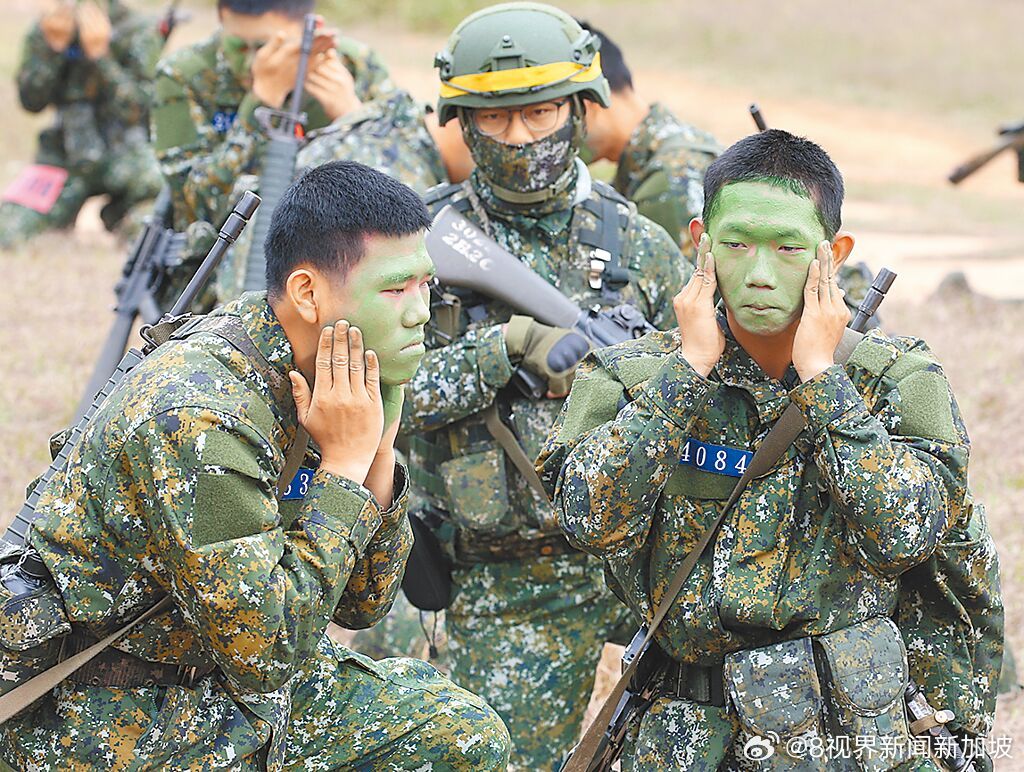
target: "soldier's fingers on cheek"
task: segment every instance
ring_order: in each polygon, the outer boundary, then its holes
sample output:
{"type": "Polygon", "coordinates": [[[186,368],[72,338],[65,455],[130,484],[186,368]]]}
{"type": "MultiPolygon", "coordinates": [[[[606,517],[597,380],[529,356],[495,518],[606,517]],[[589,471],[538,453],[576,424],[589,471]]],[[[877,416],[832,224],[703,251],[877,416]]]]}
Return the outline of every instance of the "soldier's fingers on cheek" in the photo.
{"type": "Polygon", "coordinates": [[[322,383],[329,388],[332,381],[332,367],[331,362],[333,345],[334,329],[330,326],[322,328],[319,339],[315,363],[317,372],[317,384],[321,383],[321,378],[323,379],[322,383]]]}
{"type": "Polygon", "coordinates": [[[339,321],[335,326],[334,344],[332,361],[335,389],[340,388],[344,391],[348,391],[349,378],[348,374],[350,329],[347,321],[339,321]]]}
{"type": "Polygon", "coordinates": [[[350,333],[350,359],[349,363],[350,379],[350,385],[354,393],[361,393],[365,388],[365,364],[363,342],[361,330],[356,327],[352,327],[350,333]]]}

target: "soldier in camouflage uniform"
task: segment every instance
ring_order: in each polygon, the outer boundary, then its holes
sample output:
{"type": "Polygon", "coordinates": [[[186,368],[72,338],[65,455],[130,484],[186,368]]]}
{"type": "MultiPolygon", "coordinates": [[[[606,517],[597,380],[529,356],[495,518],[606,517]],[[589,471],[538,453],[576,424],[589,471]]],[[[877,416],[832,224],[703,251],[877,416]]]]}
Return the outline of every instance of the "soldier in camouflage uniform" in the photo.
{"type": "MultiPolygon", "coordinates": [[[[844,367],[832,355],[850,317],[835,273],[852,248],[853,238],[839,229],[843,186],[839,172],[819,146],[773,129],[747,138],[728,150],[706,171],[704,215],[689,226],[700,253],[697,273],[674,302],[679,328],[595,352],[578,368],[571,395],[537,464],[570,542],[605,561],[612,585],[640,623],[648,625],[678,567],[724,505],[752,454],[788,404],[798,405],[807,427],[769,473],[752,480],[689,576],[655,637],[662,653],[655,700],[634,729],[634,768],[651,770],[938,769],[932,761],[911,756],[902,697],[907,677],[906,647],[893,621],[902,573],[925,560],[951,528],[965,541],[984,524],[967,491],[968,436],[942,368],[922,341],[871,332],[858,344],[844,367]],[[843,757],[842,743],[826,744],[844,736],[855,755],[843,757]],[[725,306],[714,309],[716,288],[725,306]]],[[[929,641],[907,641],[926,650],[929,641]]]]}
{"type": "Polygon", "coordinates": [[[36,166],[25,171],[8,190],[0,207],[0,247],[10,247],[47,229],[72,226],[82,205],[90,196],[107,195],[111,198],[101,211],[101,219],[108,230],[114,229],[134,206],[155,196],[161,185],[160,174],[147,138],[148,100],[155,66],[163,41],[155,22],[130,10],[119,0],[110,0],[101,5],[91,0],[77,5],[62,1],[44,15],[27,36],[17,77],[20,100],[25,109],[37,113],[53,105],[56,109],[56,123],[40,133],[36,164],[66,171],[48,183],[35,179],[36,166]],[[29,192],[43,188],[55,194],[30,201],[14,193],[17,188],[29,192]]]}
{"type": "Polygon", "coordinates": [[[38,504],[43,515],[30,538],[59,586],[73,629],[64,650],[80,649],[170,593],[174,604],[61,684],[34,709],[3,725],[0,756],[17,769],[411,769],[504,770],[509,748],[506,729],[482,700],[451,684],[424,662],[396,659],[378,663],[337,645],[324,634],[329,619],[360,628],[383,616],[397,589],[412,538],[406,515],[408,475],[391,450],[401,413],[402,389],[423,356],[423,327],[429,316],[427,283],[434,270],[421,241],[428,220],[421,199],[407,187],[358,164],[329,164],[287,191],[270,228],[267,293],[249,293],[174,338],[128,375],[91,420],[66,469],[54,478],[38,504]],[[275,496],[286,458],[305,447],[305,431],[313,442],[288,492],[275,496]]]}
{"type": "MultiPolygon", "coordinates": [[[[509,456],[535,458],[559,409],[576,361],[585,352],[585,341],[570,330],[548,327],[485,297],[444,287],[446,320],[438,323],[423,366],[409,386],[402,432],[410,433],[410,464],[414,482],[444,522],[441,532],[454,531],[454,595],[446,615],[451,673],[455,682],[486,697],[508,724],[514,742],[513,769],[555,769],[577,737],[603,644],[621,622],[625,609],[606,591],[598,562],[572,549],[558,530],[550,504],[509,456]],[[518,366],[546,381],[548,395],[536,401],[522,396],[512,382],[518,366]],[[502,446],[486,428],[489,415],[511,427],[521,447],[502,446]]],[[[596,39],[560,10],[531,2],[488,7],[462,21],[437,59],[442,83],[438,117],[442,124],[457,116],[477,167],[467,182],[431,190],[426,199],[436,208],[450,203],[525,264],[582,307],[633,304],[656,326],[672,322],[671,299],[691,270],[671,238],[608,186],[592,180],[577,154],[582,144],[585,99],[608,103],[607,83],[601,74],[596,39]]]]}
{"type": "Polygon", "coordinates": [[[617,191],[636,204],[638,211],[664,227],[688,256],[695,253],[688,231],[689,221],[700,215],[703,205],[703,174],[721,149],[713,135],[679,119],[661,103],[650,104],[634,91],[632,76],[619,47],[601,31],[581,21],[583,27],[591,31],[601,39],[602,68],[611,88],[610,105],[606,108],[593,103],[587,105],[587,145],[595,159],[606,159],[617,164],[613,185],[617,191]]]}
{"type": "MultiPolygon", "coordinates": [[[[257,173],[268,138],[253,116],[259,106],[281,108],[295,83],[304,15],[313,9],[313,0],[220,0],[218,7],[222,28],[206,40],[168,56],[158,66],[152,118],[155,149],[164,176],[172,192],[175,228],[182,231],[194,222],[220,223],[227,213],[230,195],[239,176],[257,173]]],[[[389,93],[394,88],[384,64],[364,44],[320,30],[314,42],[302,109],[308,114],[307,130],[315,130],[358,108],[361,103],[389,93]]]]}

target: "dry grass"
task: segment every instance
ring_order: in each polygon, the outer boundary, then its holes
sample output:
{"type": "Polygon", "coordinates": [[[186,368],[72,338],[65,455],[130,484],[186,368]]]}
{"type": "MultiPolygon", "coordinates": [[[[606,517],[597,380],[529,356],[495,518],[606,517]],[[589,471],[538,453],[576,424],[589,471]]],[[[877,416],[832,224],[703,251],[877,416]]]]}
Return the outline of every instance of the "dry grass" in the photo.
{"type": "MultiPolygon", "coordinates": [[[[1020,218],[1024,188],[1015,184],[1010,159],[1002,159],[957,190],[944,185],[944,174],[965,156],[986,146],[994,123],[1016,117],[1003,95],[1018,93],[1024,53],[1017,39],[1024,24],[1024,4],[999,0],[934,0],[925,4],[870,0],[849,4],[793,0],[765,3],[754,0],[615,2],[586,3],[573,0],[564,5],[616,34],[631,59],[638,88],[730,142],[752,130],[745,104],[759,99],[770,122],[815,137],[835,156],[848,182],[847,224],[860,235],[858,254],[874,265],[893,264],[902,274],[885,314],[891,329],[925,337],[945,364],[972,434],[972,485],[986,505],[1002,559],[1009,640],[1024,654],[1024,607],[1017,593],[1024,587],[1022,489],[1024,485],[1024,336],[1024,306],[977,299],[924,301],[947,270],[965,270],[975,285],[1002,297],[1024,297],[1024,223],[1020,218]]],[[[47,464],[46,437],[69,419],[109,324],[112,289],[125,251],[85,216],[75,234],[51,234],[12,254],[0,255],[8,283],[0,297],[0,348],[8,363],[0,374],[0,514],[18,507],[25,484],[47,464]]],[[[484,4],[474,0],[445,0],[437,5],[390,0],[373,19],[344,14],[347,33],[371,43],[386,58],[397,81],[425,100],[436,92],[430,57],[442,44],[453,10],[484,4]]],[[[16,102],[10,79],[18,58],[18,39],[39,6],[29,0],[0,0],[6,21],[0,31],[0,105],[16,102]]],[[[0,186],[32,152],[35,132],[48,118],[9,111],[0,158],[0,186]]],[[[1024,703],[1019,698],[1001,703],[995,733],[1024,739],[1024,703]]],[[[175,46],[201,38],[214,18],[209,5],[190,2],[195,18],[175,36],[175,46]]],[[[607,689],[616,664],[609,655],[598,688],[607,689]]],[[[1000,763],[1003,770],[1024,769],[1024,761],[1000,763]]]]}

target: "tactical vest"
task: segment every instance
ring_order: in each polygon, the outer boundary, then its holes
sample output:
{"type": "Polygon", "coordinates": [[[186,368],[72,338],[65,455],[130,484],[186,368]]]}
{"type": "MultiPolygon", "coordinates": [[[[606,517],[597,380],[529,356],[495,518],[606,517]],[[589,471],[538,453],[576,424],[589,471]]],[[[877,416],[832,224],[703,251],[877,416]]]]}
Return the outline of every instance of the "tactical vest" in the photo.
{"type": "MultiPolygon", "coordinates": [[[[455,530],[456,554],[473,554],[468,563],[491,555],[515,555],[516,545],[523,545],[522,556],[543,554],[552,539],[563,540],[550,503],[527,484],[485,425],[482,414],[476,414],[438,430],[415,435],[409,440],[410,476],[419,493],[455,530]],[[543,545],[535,551],[528,545],[543,545]]],[[[638,299],[635,278],[629,269],[628,241],[636,215],[635,207],[608,185],[594,181],[588,196],[574,206],[568,234],[568,254],[550,267],[561,290],[583,307],[599,305],[605,308],[638,299]]],[[[471,291],[444,287],[436,291],[428,342],[434,349],[463,337],[469,329],[504,323],[513,312],[509,307],[471,291]]],[[[495,402],[531,461],[537,455],[562,403],[558,400],[529,401],[507,386],[495,402]]],[[[474,193],[468,182],[437,187],[424,197],[433,215],[449,204],[465,216],[479,223],[473,201],[474,193]]]]}

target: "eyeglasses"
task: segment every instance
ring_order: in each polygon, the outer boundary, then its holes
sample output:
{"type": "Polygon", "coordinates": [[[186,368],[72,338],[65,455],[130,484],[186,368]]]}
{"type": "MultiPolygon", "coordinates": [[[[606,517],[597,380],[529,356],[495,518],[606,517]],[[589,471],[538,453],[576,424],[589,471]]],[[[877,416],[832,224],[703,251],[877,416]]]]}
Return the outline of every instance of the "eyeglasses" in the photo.
{"type": "Polygon", "coordinates": [[[551,101],[532,104],[517,108],[477,108],[472,111],[472,119],[477,130],[484,136],[492,137],[503,134],[510,126],[513,114],[518,113],[529,131],[536,134],[551,131],[557,127],[561,108],[568,103],[567,98],[559,101],[551,101]]]}

